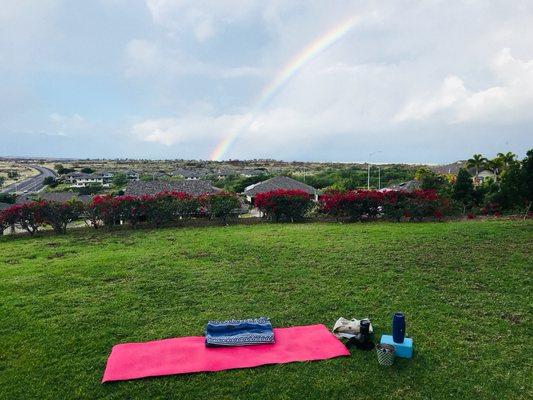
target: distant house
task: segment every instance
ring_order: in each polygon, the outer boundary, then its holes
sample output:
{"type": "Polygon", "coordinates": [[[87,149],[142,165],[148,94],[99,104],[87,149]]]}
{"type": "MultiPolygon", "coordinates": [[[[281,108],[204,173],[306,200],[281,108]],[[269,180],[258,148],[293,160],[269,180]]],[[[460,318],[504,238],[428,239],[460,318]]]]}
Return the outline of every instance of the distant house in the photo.
{"type": "Polygon", "coordinates": [[[109,181],[104,181],[103,175],[98,173],[90,174],[84,173],[80,173],[72,178],[72,182],[71,187],[74,188],[83,188],[89,186],[96,185],[100,185],[104,187],[109,187],[110,185],[109,181]]]}
{"type": "Polygon", "coordinates": [[[213,175],[214,175],[219,179],[224,179],[232,175],[237,175],[237,172],[233,170],[229,169],[217,169],[219,170],[214,171],[213,175]]]}
{"type": "MultiPolygon", "coordinates": [[[[482,183],[486,180],[489,179],[496,180],[496,175],[493,171],[485,169],[480,171],[479,170],[477,177],[477,182],[475,183],[482,183]]],[[[476,181],[475,172],[474,170],[474,178],[473,176],[474,181],[476,181]]]]}
{"type": "Polygon", "coordinates": [[[260,193],[264,193],[280,189],[289,190],[300,190],[306,192],[314,201],[318,201],[318,191],[314,187],[285,176],[277,176],[269,179],[246,187],[244,191],[247,201],[252,202],[256,195],[260,193]]]}
{"type": "Polygon", "coordinates": [[[72,184],[76,182],[76,178],[77,179],[87,174],[80,172],[72,172],[62,176],[63,181],[67,182],[72,184]]]}
{"type": "Polygon", "coordinates": [[[466,161],[457,161],[457,162],[449,164],[441,165],[429,165],[428,168],[433,172],[437,174],[443,175],[444,174],[450,174],[457,175],[460,169],[467,167],[466,166],[466,161]]]}
{"type": "Polygon", "coordinates": [[[125,194],[137,196],[146,195],[153,195],[162,192],[168,191],[183,192],[193,196],[197,196],[217,193],[222,190],[213,186],[210,181],[204,180],[185,180],[183,181],[149,181],[145,182],[141,181],[131,182],[126,186],[125,194]]]}
{"type": "Polygon", "coordinates": [[[18,195],[15,201],[16,204],[25,204],[33,202],[32,198],[30,196],[26,195],[18,195]]]}
{"type": "Polygon", "coordinates": [[[37,199],[48,201],[61,202],[61,203],[66,202],[73,200],[78,200],[84,203],[88,203],[91,199],[91,195],[80,195],[75,192],[52,192],[48,193],[42,193],[37,196],[37,199]]]}
{"type": "Polygon", "coordinates": [[[0,212],[1,212],[13,206],[15,204],[12,204],[0,202],[0,212]]]}
{"type": "Polygon", "coordinates": [[[124,173],[129,181],[137,181],[140,179],[140,175],[137,171],[133,170],[127,170],[121,172],[124,173]]]}
{"type": "Polygon", "coordinates": [[[193,168],[189,169],[178,169],[174,171],[172,175],[184,178],[186,180],[195,180],[206,179],[211,173],[212,172],[207,169],[203,168],[193,168]]]}
{"type": "Polygon", "coordinates": [[[416,190],[421,189],[421,182],[416,180],[412,180],[404,182],[403,182],[399,184],[396,184],[382,190],[385,191],[389,190],[404,191],[411,192],[416,190]]]}
{"type": "Polygon", "coordinates": [[[255,169],[244,169],[239,171],[238,170],[238,175],[240,175],[244,177],[250,177],[259,176],[263,175],[267,173],[265,170],[255,169]]]}
{"type": "Polygon", "coordinates": [[[470,168],[469,167],[468,172],[472,178],[474,185],[478,185],[482,183],[487,179],[491,179],[495,181],[496,179],[496,174],[492,171],[489,169],[483,169],[479,171],[476,179],[476,169],[474,168],[470,168]]]}

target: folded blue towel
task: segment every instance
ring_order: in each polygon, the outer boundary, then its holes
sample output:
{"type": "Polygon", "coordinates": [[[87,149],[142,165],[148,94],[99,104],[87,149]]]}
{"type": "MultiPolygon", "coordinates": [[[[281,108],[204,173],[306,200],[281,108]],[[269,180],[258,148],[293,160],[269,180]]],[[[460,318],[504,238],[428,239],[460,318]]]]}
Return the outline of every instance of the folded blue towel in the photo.
{"type": "Polygon", "coordinates": [[[274,335],[272,326],[268,318],[264,317],[254,319],[237,320],[219,321],[209,321],[205,330],[205,338],[206,346],[239,346],[274,343],[274,335]]]}

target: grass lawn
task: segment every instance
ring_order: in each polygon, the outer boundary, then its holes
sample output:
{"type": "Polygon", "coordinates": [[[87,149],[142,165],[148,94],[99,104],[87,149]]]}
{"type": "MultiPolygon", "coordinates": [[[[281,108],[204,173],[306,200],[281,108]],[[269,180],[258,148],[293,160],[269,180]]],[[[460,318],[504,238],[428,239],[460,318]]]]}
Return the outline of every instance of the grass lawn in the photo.
{"type": "Polygon", "coordinates": [[[105,232],[81,229],[62,236],[0,238],[0,399],[72,399],[227,398],[256,399],[284,398],[461,399],[525,399],[533,396],[531,283],[533,259],[533,223],[529,221],[473,221],[463,222],[405,224],[282,224],[105,232]],[[107,384],[100,383],[107,356],[115,343],[202,334],[206,320],[268,316],[276,327],[322,323],[330,328],[338,317],[371,317],[377,337],[389,331],[393,311],[406,312],[408,336],[414,337],[415,353],[413,360],[399,360],[392,368],[379,367],[375,352],[352,351],[352,356],[323,361],[270,366],[213,373],[173,376],[107,384]]]}

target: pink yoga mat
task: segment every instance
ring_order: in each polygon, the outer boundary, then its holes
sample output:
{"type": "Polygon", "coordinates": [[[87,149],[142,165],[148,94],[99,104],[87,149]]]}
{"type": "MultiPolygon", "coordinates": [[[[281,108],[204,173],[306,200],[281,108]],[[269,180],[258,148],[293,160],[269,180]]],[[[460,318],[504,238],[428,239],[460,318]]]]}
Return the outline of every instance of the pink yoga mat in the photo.
{"type": "Polygon", "coordinates": [[[118,344],[114,346],[108,359],[102,382],[136,379],[146,377],[201,372],[218,371],[232,369],[253,367],[262,365],[327,359],[342,356],[346,356],[350,354],[346,347],[322,324],[274,329],[276,343],[272,344],[235,347],[206,347],[203,336],[175,338],[141,343],[118,344]]]}

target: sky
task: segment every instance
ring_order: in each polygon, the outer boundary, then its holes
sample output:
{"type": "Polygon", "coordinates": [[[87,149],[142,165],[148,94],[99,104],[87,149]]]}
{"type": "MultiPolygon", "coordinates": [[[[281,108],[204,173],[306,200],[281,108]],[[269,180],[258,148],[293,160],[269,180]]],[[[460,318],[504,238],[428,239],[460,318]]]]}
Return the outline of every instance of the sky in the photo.
{"type": "Polygon", "coordinates": [[[244,159],[264,158],[305,161],[443,163],[467,158],[478,152],[492,158],[497,152],[513,151],[522,157],[533,144],[533,1],[456,1],[208,0],[0,0],[0,156],[30,156],[80,158],[244,159]]]}

